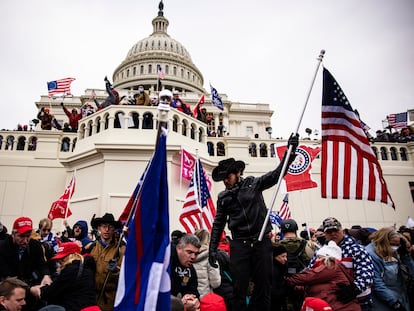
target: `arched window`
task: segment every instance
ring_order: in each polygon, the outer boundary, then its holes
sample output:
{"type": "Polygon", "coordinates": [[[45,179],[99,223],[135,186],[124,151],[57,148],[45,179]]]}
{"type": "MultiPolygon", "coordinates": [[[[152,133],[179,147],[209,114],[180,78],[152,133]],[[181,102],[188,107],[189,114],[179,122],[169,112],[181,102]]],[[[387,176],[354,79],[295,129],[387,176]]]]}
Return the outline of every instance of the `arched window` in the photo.
{"type": "Polygon", "coordinates": [[[93,132],[93,122],[91,119],[88,123],[88,132],[89,130],[88,136],[92,136],[93,132]]]}
{"type": "Polygon", "coordinates": [[[134,125],[129,127],[129,128],[133,128],[138,129],[139,127],[139,114],[136,112],[132,112],[131,115],[133,124],[134,125]]]}
{"type": "Polygon", "coordinates": [[[268,154],[267,149],[267,145],[265,143],[261,143],[259,146],[260,150],[260,157],[265,157],[269,156],[266,154],[268,154]]]}
{"type": "Polygon", "coordinates": [[[169,65],[165,65],[165,74],[168,75],[169,73],[169,65]]]}
{"type": "Polygon", "coordinates": [[[144,74],[144,67],[142,64],[140,67],[140,73],[141,75],[144,74]]]}
{"type": "Polygon", "coordinates": [[[148,74],[151,74],[152,72],[152,64],[149,64],[148,67],[148,74]]]}
{"type": "Polygon", "coordinates": [[[35,151],[37,146],[37,137],[33,137],[35,136],[29,138],[28,152],[29,151],[35,151]]]}
{"type": "Polygon", "coordinates": [[[15,139],[14,136],[8,136],[6,140],[6,148],[4,149],[9,150],[13,150],[14,140],[15,139]]]}
{"type": "Polygon", "coordinates": [[[182,130],[182,134],[183,136],[187,136],[187,128],[188,124],[187,120],[183,120],[182,130]]]}
{"type": "Polygon", "coordinates": [[[2,149],[3,141],[3,137],[4,136],[0,135],[0,151],[2,149]]]}
{"type": "Polygon", "coordinates": [[[211,142],[207,142],[208,153],[210,156],[214,156],[214,144],[211,142]]]}
{"type": "Polygon", "coordinates": [[[61,147],[61,151],[64,152],[68,152],[70,147],[70,139],[68,137],[64,137],[62,140],[61,147]]]}
{"type": "Polygon", "coordinates": [[[174,66],[173,69],[173,75],[176,76],[177,74],[177,67],[174,66]]]}
{"type": "Polygon", "coordinates": [[[129,77],[129,74],[130,70],[128,68],[126,72],[126,77],[129,77]]]}
{"type": "Polygon", "coordinates": [[[375,147],[371,147],[373,151],[376,158],[378,159],[378,149],[375,147]]]}
{"type": "Polygon", "coordinates": [[[100,132],[101,118],[99,117],[95,119],[96,129],[96,133],[99,133],[100,132]]]}
{"type": "Polygon", "coordinates": [[[173,131],[176,132],[178,131],[178,117],[174,116],[173,119],[173,125],[172,125],[173,127],[173,131]]]}
{"type": "Polygon", "coordinates": [[[392,160],[394,161],[398,160],[397,155],[397,149],[395,147],[391,147],[390,150],[390,155],[392,160]]]}
{"type": "Polygon", "coordinates": [[[143,114],[143,124],[142,128],[145,129],[153,129],[153,117],[152,113],[148,112],[147,112],[143,114]]]}
{"type": "Polygon", "coordinates": [[[385,147],[381,147],[380,151],[381,153],[381,160],[388,160],[387,149],[385,147]]]}
{"type": "Polygon", "coordinates": [[[191,134],[190,132],[191,139],[193,139],[194,141],[195,137],[195,125],[193,124],[192,123],[190,128],[191,134]]]}
{"type": "Polygon", "coordinates": [[[408,161],[407,149],[402,147],[401,149],[400,147],[400,159],[403,161],[408,161]]]}
{"type": "Polygon", "coordinates": [[[17,146],[16,145],[16,150],[24,150],[26,141],[26,137],[22,136],[21,135],[18,139],[17,146]]]}
{"type": "Polygon", "coordinates": [[[276,157],[275,150],[275,144],[273,143],[271,144],[270,145],[270,156],[272,157],[276,157]]]}
{"type": "Polygon", "coordinates": [[[220,142],[218,142],[217,145],[217,156],[225,156],[225,147],[224,143],[220,142]]]}
{"type": "Polygon", "coordinates": [[[77,138],[74,138],[72,148],[72,153],[74,150],[77,142],[77,138]]]}
{"type": "Polygon", "coordinates": [[[251,143],[249,146],[249,153],[251,157],[257,157],[257,148],[255,143],[251,143]]]}

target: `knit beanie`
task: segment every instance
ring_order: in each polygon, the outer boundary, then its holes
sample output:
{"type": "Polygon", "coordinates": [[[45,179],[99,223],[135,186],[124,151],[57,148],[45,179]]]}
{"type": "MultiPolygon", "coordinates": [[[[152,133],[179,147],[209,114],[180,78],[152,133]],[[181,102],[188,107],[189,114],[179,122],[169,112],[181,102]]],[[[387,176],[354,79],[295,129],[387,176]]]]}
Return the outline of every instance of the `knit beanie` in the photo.
{"type": "Polygon", "coordinates": [[[340,247],[333,241],[329,241],[327,245],[322,246],[317,252],[317,255],[327,257],[333,257],[338,260],[341,260],[342,258],[342,251],[340,247]]]}
{"type": "Polygon", "coordinates": [[[321,299],[313,297],[306,297],[303,304],[302,309],[299,311],[332,311],[332,309],[327,302],[321,299]]]}
{"type": "Polygon", "coordinates": [[[226,307],[224,299],[220,296],[214,293],[210,292],[201,298],[200,303],[200,311],[226,311],[226,307]]]}

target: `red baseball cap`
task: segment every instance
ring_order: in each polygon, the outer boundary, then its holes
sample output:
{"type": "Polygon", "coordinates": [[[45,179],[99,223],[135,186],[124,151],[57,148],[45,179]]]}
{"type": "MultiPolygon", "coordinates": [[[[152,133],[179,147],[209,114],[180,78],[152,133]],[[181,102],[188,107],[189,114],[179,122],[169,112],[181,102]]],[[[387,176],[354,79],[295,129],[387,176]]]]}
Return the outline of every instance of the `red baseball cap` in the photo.
{"type": "Polygon", "coordinates": [[[53,258],[52,256],[51,260],[56,260],[61,259],[71,254],[76,253],[80,254],[81,250],[81,247],[75,242],[67,242],[59,245],[59,248],[57,253],[53,258]]]}
{"type": "Polygon", "coordinates": [[[23,234],[29,231],[32,231],[33,229],[33,224],[31,219],[27,217],[18,217],[14,222],[13,226],[13,230],[16,230],[18,234],[23,234]]]}
{"type": "Polygon", "coordinates": [[[301,311],[332,311],[332,309],[329,304],[325,301],[319,298],[313,297],[306,297],[302,307],[301,311]]]}

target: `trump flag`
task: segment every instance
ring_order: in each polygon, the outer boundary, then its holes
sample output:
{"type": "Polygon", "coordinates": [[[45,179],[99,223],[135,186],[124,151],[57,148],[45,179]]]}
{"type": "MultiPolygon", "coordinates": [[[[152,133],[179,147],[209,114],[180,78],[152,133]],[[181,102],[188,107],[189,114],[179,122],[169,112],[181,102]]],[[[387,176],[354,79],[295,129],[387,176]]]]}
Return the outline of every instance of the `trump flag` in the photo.
{"type": "Polygon", "coordinates": [[[68,204],[75,190],[75,182],[76,184],[75,174],[73,174],[72,178],[69,184],[60,198],[52,203],[48,216],[49,219],[52,220],[58,218],[67,218],[67,217],[72,215],[72,213],[69,208],[68,204]]]}
{"type": "Polygon", "coordinates": [[[140,191],[134,192],[135,197],[132,218],[129,223],[129,229],[126,248],[120,272],[114,310],[160,310],[170,310],[170,296],[171,284],[169,270],[170,253],[169,232],[168,193],[166,154],[166,137],[163,133],[160,138],[153,157],[140,187],[140,191]]]}
{"type": "MultiPolygon", "coordinates": [[[[310,172],[312,168],[312,162],[316,157],[319,153],[321,149],[319,146],[314,147],[303,145],[299,145],[296,150],[296,157],[294,161],[288,168],[288,173],[284,177],[284,182],[286,186],[286,191],[288,192],[305,189],[314,188],[318,186],[316,182],[311,179],[311,174],[310,172]]],[[[279,159],[282,160],[284,154],[287,148],[286,146],[276,146],[275,151],[279,159]]]]}

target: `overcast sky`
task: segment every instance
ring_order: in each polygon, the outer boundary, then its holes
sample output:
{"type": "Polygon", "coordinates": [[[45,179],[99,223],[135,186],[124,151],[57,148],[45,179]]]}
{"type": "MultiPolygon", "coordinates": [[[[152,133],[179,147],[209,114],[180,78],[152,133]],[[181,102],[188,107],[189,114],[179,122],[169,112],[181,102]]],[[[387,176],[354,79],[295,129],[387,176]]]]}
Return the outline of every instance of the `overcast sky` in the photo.
{"type": "MultiPolygon", "coordinates": [[[[273,111],[272,124],[274,137],[287,137],[297,126],[317,63],[316,59],[321,49],[326,49],[324,64],[338,81],[354,108],[358,110],[363,121],[372,128],[372,133],[383,127],[381,122],[388,114],[404,112],[414,107],[414,0],[258,0],[254,1],[240,0],[164,0],[164,15],[169,21],[168,34],[186,47],[204,77],[206,91],[210,82],[232,101],[269,103],[273,111]]],[[[0,103],[0,128],[15,129],[18,123],[27,124],[37,113],[34,103],[47,93],[47,81],[68,77],[77,78],[72,84],[72,94],[81,96],[87,88],[103,88],[105,74],[112,80],[112,74],[134,44],[152,33],[152,20],[158,13],[158,0],[0,0],[0,59],[1,77],[0,87],[3,97],[0,103]]],[[[322,74],[320,69],[299,132],[305,136],[305,128],[320,129],[322,74]]]]}

